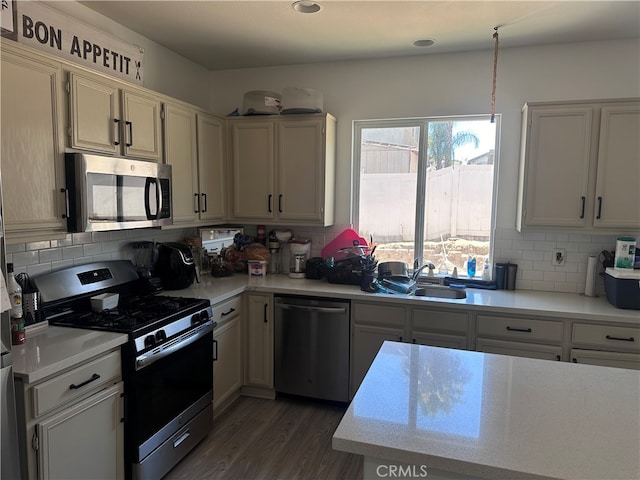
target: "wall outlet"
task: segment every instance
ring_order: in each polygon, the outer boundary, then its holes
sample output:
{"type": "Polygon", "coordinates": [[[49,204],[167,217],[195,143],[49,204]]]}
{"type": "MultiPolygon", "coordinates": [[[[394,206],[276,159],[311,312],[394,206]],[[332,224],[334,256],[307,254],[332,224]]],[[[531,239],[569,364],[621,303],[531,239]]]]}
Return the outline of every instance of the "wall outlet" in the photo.
{"type": "Polygon", "coordinates": [[[566,250],[564,249],[553,249],[552,264],[552,265],[557,266],[561,266],[565,265],[566,259],[566,250]]]}

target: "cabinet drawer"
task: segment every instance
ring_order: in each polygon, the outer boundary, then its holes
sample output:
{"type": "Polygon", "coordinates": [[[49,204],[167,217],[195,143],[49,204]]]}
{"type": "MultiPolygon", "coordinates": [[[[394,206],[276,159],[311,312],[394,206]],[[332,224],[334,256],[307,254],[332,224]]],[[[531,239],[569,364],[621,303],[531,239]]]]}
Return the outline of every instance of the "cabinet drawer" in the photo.
{"type": "Polygon", "coordinates": [[[396,326],[404,329],[405,319],[405,308],[400,306],[394,306],[382,304],[359,303],[355,302],[352,305],[352,319],[354,323],[362,323],[372,325],[377,325],[396,326]]]}
{"type": "Polygon", "coordinates": [[[111,383],[121,377],[121,359],[119,351],[115,351],[44,382],[33,387],[33,402],[34,416],[37,417],[89,392],[111,383]]]}
{"type": "Polygon", "coordinates": [[[576,344],[600,346],[613,347],[617,349],[627,349],[636,351],[640,351],[640,328],[599,325],[581,324],[574,324],[572,335],[573,337],[572,342],[576,344]]]}
{"type": "Polygon", "coordinates": [[[431,331],[455,332],[467,334],[469,321],[469,315],[466,313],[459,313],[422,309],[413,309],[411,314],[412,330],[431,331]]]}
{"type": "Polygon", "coordinates": [[[213,321],[219,323],[223,321],[226,321],[239,315],[241,310],[242,296],[237,296],[235,297],[215,305],[212,307],[213,313],[213,321]]]}
{"type": "Polygon", "coordinates": [[[571,361],[574,363],[612,367],[633,369],[640,370],[640,354],[633,353],[610,352],[578,349],[571,349],[571,361]]]}
{"type": "Polygon", "coordinates": [[[558,346],[541,345],[533,343],[515,342],[491,339],[484,339],[478,338],[476,341],[476,350],[481,352],[522,357],[561,361],[562,357],[562,347],[558,346]]]}
{"type": "Polygon", "coordinates": [[[528,339],[558,343],[562,341],[563,323],[559,321],[537,320],[531,319],[480,315],[477,317],[478,327],[478,336],[489,336],[513,339],[528,339]]]}

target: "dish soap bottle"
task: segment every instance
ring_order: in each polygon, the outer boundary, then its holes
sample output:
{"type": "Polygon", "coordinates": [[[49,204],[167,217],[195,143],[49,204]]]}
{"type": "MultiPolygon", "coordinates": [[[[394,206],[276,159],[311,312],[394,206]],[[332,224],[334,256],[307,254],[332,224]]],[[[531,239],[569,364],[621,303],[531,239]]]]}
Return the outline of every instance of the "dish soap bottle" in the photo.
{"type": "Polygon", "coordinates": [[[467,272],[468,276],[470,279],[474,277],[476,272],[476,259],[473,255],[473,251],[470,251],[469,256],[467,263],[467,272]]]}
{"type": "Polygon", "coordinates": [[[490,276],[491,278],[489,263],[485,261],[485,262],[482,275],[482,280],[486,281],[490,281],[490,276]]]}

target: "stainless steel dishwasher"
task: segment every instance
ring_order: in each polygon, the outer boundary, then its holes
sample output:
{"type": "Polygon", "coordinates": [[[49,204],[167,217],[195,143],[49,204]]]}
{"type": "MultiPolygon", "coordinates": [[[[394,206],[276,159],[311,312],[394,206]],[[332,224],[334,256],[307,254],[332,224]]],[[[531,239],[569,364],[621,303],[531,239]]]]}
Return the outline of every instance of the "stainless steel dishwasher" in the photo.
{"type": "Polygon", "coordinates": [[[275,388],[278,392],[334,401],[349,402],[349,356],[350,334],[350,301],[296,296],[275,296],[275,388]]]}

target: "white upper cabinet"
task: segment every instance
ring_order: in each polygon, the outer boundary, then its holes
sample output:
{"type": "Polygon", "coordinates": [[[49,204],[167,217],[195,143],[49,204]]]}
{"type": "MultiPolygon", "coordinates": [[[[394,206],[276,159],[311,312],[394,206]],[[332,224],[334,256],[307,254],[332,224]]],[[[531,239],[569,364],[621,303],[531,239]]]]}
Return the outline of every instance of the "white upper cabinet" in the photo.
{"type": "Polygon", "coordinates": [[[523,108],[523,134],[521,148],[520,185],[518,201],[517,229],[540,228],[553,230],[594,232],[601,231],[620,233],[640,229],[640,147],[637,139],[640,126],[640,103],[635,100],[526,104],[523,108]]]}
{"type": "Polygon", "coordinates": [[[226,182],[226,173],[223,140],[224,124],[222,120],[210,115],[198,113],[197,118],[198,169],[199,173],[200,219],[210,221],[224,221],[226,212],[225,206],[226,182]]]}
{"type": "Polygon", "coordinates": [[[172,166],[173,196],[173,212],[174,224],[181,225],[209,224],[224,221],[225,217],[225,161],[223,144],[224,124],[222,120],[179,103],[164,103],[164,132],[166,163],[172,166]]]}
{"type": "Polygon", "coordinates": [[[161,101],[150,94],[128,88],[114,80],[84,72],[80,73],[69,72],[68,88],[70,96],[69,135],[71,148],[116,155],[121,155],[155,161],[162,161],[161,138],[161,101]]]}
{"type": "Polygon", "coordinates": [[[287,115],[262,118],[245,117],[228,120],[230,128],[229,139],[230,156],[233,171],[232,220],[244,221],[268,222],[274,224],[293,224],[323,226],[334,224],[335,138],[336,119],[328,114],[313,115],[287,115]]]}
{"type": "Polygon", "coordinates": [[[9,42],[3,42],[0,54],[1,100],[1,120],[0,124],[4,223],[8,242],[32,240],[39,237],[50,238],[66,233],[66,221],[64,215],[64,137],[62,131],[62,105],[63,101],[61,64],[38,54],[24,52],[9,42]]]}
{"type": "Polygon", "coordinates": [[[595,195],[594,226],[599,227],[627,228],[634,229],[639,228],[640,222],[640,102],[632,105],[604,106],[601,112],[600,135],[595,195]]]}
{"type": "Polygon", "coordinates": [[[164,108],[164,132],[166,163],[172,166],[172,195],[173,217],[174,223],[188,222],[193,223],[198,222],[200,209],[200,196],[198,190],[198,161],[197,152],[196,113],[192,110],[177,104],[165,103],[164,108]]]}

